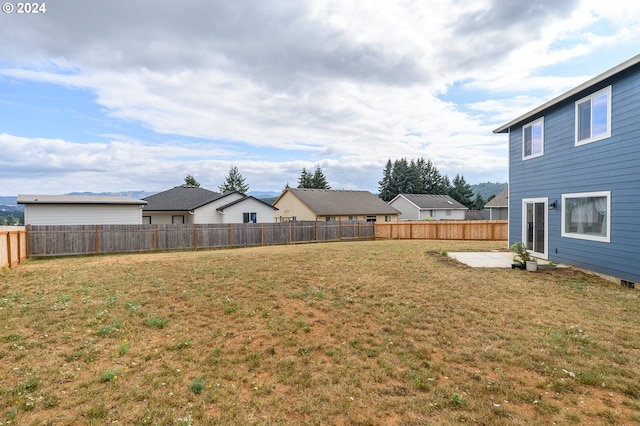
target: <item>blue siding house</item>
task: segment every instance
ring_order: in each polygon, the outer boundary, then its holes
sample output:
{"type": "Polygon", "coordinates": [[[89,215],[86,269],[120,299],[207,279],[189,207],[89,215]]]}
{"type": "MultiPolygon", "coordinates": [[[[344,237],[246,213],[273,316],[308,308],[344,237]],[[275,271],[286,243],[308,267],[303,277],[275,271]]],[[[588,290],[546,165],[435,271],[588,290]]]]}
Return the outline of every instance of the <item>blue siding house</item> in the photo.
{"type": "Polygon", "coordinates": [[[640,54],[498,128],[493,133],[507,133],[509,140],[509,245],[521,240],[536,257],[575,266],[596,272],[630,285],[640,282],[640,54]]]}

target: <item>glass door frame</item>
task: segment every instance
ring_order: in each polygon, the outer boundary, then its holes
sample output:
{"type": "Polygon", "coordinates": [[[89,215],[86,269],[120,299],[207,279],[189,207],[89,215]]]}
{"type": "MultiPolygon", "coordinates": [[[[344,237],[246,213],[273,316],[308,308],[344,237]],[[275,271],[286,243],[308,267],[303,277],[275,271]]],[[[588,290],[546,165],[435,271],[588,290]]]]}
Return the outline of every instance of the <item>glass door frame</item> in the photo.
{"type": "MultiPolygon", "coordinates": [[[[533,236],[534,240],[536,235],[538,232],[539,225],[535,211],[535,205],[542,205],[543,211],[543,228],[542,235],[544,239],[542,246],[543,250],[544,251],[528,250],[533,256],[544,259],[548,259],[548,231],[549,227],[548,216],[548,198],[544,197],[537,198],[524,198],[522,201],[522,241],[527,247],[529,246],[528,235],[528,205],[533,204],[534,208],[533,219],[533,236]]],[[[541,248],[536,246],[535,241],[532,241],[533,247],[539,249],[541,248]]]]}

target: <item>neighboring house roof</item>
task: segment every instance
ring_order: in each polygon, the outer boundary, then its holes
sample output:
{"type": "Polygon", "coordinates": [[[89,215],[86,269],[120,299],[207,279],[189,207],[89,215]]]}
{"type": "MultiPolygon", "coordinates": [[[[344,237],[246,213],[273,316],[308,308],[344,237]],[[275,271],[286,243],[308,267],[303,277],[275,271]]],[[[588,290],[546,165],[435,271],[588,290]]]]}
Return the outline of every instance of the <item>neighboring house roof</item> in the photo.
{"type": "Polygon", "coordinates": [[[536,115],[549,108],[560,103],[581,92],[613,76],[620,73],[637,64],[640,63],[640,55],[637,55],[632,58],[605,72],[597,76],[561,95],[528,112],[496,129],[492,132],[497,133],[505,133],[513,126],[530,119],[536,115]]]}
{"type": "Polygon", "coordinates": [[[508,208],[508,188],[505,189],[495,196],[495,197],[485,204],[485,208],[508,208]]]}
{"type": "Polygon", "coordinates": [[[21,194],[17,196],[17,204],[83,204],[136,205],[146,205],[147,201],[121,196],[88,196],[66,195],[27,195],[21,194]]]}
{"type": "Polygon", "coordinates": [[[278,199],[274,204],[288,191],[297,198],[317,215],[325,216],[334,215],[361,215],[374,214],[397,215],[401,213],[386,203],[381,199],[367,191],[349,190],[334,190],[299,188],[288,188],[278,199]]]}
{"type": "Polygon", "coordinates": [[[148,204],[142,209],[145,211],[190,211],[196,209],[212,202],[228,194],[222,194],[191,185],[186,184],[143,198],[148,204]]]}
{"type": "Polygon", "coordinates": [[[279,209],[263,201],[252,196],[247,196],[245,195],[244,197],[233,201],[216,209],[218,211],[223,211],[227,208],[232,206],[250,199],[252,199],[267,206],[272,208],[273,210],[277,210],[279,209]]]}
{"type": "Polygon", "coordinates": [[[430,210],[445,209],[449,210],[454,209],[462,209],[467,210],[467,207],[462,204],[451,197],[447,195],[421,194],[399,194],[390,201],[391,204],[396,199],[400,197],[404,198],[413,204],[418,208],[422,210],[430,210]]]}

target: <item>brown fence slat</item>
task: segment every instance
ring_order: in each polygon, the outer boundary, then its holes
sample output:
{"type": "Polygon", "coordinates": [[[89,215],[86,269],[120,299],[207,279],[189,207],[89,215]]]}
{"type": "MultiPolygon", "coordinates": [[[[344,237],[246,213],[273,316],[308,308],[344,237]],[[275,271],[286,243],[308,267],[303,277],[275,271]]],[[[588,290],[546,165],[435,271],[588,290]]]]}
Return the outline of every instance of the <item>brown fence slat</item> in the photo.
{"type": "Polygon", "coordinates": [[[508,221],[504,220],[491,220],[489,221],[432,221],[410,222],[396,222],[376,223],[375,230],[375,237],[379,239],[430,239],[453,240],[472,240],[505,241],[508,239],[508,221]]]}
{"type": "Polygon", "coordinates": [[[21,226],[0,226],[0,268],[8,266],[11,267],[19,263],[23,260],[27,258],[28,252],[27,227],[21,226]]]}

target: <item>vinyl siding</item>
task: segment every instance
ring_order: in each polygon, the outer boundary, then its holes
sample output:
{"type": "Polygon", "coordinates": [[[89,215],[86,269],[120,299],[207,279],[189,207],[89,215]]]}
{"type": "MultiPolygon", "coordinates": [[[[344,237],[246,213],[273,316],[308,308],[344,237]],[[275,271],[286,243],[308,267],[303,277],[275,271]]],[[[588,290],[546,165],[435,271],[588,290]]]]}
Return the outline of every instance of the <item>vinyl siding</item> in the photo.
{"type": "Polygon", "coordinates": [[[140,205],[97,205],[93,204],[89,205],[77,204],[25,204],[25,223],[32,225],[97,225],[120,224],[142,224],[142,210],[140,205]]]}
{"type": "MultiPolygon", "coordinates": [[[[393,200],[390,205],[401,212],[402,212],[399,216],[399,220],[420,220],[420,213],[418,207],[401,196],[393,200]]],[[[423,214],[425,218],[429,216],[429,211],[423,214]]]]}
{"type": "Polygon", "coordinates": [[[543,112],[545,120],[544,139],[544,156],[522,162],[522,128],[523,122],[511,128],[509,136],[510,184],[509,215],[510,226],[509,243],[522,240],[522,198],[548,197],[550,203],[556,201],[559,207],[549,211],[548,222],[549,259],[640,283],[640,269],[637,265],[640,248],[640,114],[640,66],[635,66],[543,112]],[[609,243],[575,239],[561,236],[562,206],[562,194],[588,192],[611,191],[611,238],[609,243]],[[612,86],[611,137],[575,147],[575,101],[610,85],[612,86]]]}
{"type": "Polygon", "coordinates": [[[249,213],[253,212],[257,213],[257,223],[272,223],[275,221],[274,216],[274,209],[267,205],[258,201],[249,198],[232,206],[230,206],[224,209],[224,223],[243,223],[243,213],[249,213]]]}

